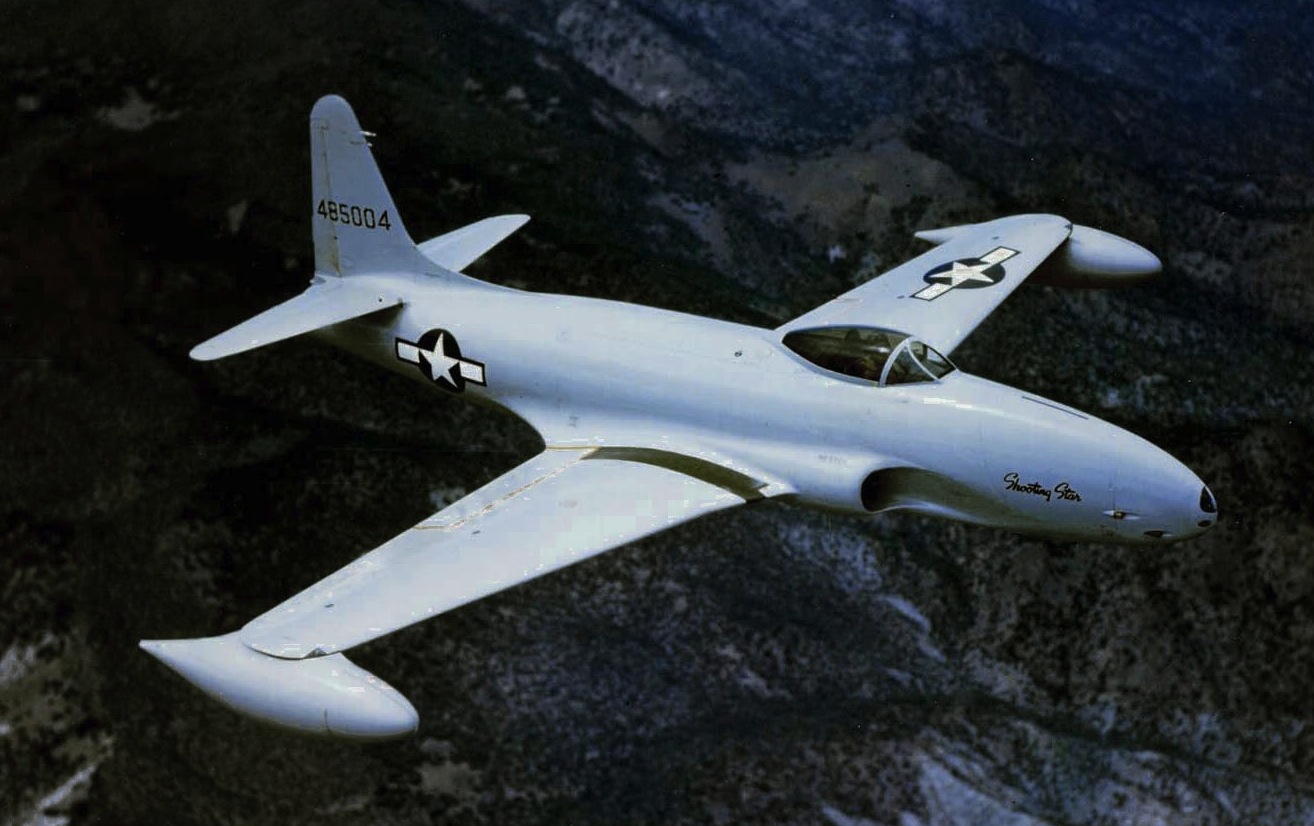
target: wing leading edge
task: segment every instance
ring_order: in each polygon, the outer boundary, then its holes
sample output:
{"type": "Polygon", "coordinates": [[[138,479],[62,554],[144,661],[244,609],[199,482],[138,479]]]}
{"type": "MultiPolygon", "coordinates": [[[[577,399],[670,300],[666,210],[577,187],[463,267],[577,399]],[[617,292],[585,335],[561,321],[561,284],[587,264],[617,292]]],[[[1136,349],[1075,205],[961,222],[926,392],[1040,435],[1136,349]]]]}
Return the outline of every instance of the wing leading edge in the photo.
{"type": "Polygon", "coordinates": [[[699,473],[698,460],[663,461],[661,452],[606,449],[549,449],[446,508],[247,624],[239,633],[242,643],[273,658],[298,659],[334,654],[486,596],[691,519],[761,497],[761,485],[749,478],[712,464],[699,473]]]}
{"type": "Polygon", "coordinates": [[[866,326],[887,328],[916,336],[946,354],[952,351],[1015,289],[1072,234],[1072,224],[1062,217],[1050,215],[1019,215],[955,229],[952,234],[925,233],[918,236],[941,244],[778,328],[781,332],[816,327],[866,326]]]}

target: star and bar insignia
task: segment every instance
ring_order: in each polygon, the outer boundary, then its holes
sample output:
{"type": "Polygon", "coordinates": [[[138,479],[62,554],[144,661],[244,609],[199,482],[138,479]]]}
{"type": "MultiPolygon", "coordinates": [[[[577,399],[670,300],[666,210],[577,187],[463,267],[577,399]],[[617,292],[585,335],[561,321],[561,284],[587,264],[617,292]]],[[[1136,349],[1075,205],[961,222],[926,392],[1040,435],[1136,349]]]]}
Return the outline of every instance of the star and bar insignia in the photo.
{"type": "Polygon", "coordinates": [[[395,341],[396,357],[401,361],[417,365],[425,376],[440,386],[455,392],[463,391],[467,382],[486,387],[485,367],[483,363],[462,357],[456,338],[447,330],[433,329],[423,334],[417,342],[411,342],[399,337],[395,341]]]}
{"type": "Polygon", "coordinates": [[[954,289],[975,289],[993,286],[1003,279],[1005,271],[1001,263],[1018,254],[1017,250],[999,246],[979,258],[961,259],[937,266],[923,277],[928,286],[911,296],[928,301],[934,300],[954,289]]]}

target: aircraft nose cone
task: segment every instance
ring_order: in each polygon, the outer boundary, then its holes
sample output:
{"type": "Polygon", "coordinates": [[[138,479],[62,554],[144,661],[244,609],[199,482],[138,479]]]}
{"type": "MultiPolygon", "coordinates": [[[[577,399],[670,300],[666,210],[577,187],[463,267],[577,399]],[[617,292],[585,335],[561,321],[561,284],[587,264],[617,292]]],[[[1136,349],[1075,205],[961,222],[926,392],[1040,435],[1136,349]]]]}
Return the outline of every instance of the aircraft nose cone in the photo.
{"type": "Polygon", "coordinates": [[[1122,531],[1126,540],[1154,543],[1179,541],[1199,536],[1217,522],[1217,503],[1213,495],[1199,477],[1183,464],[1165,452],[1141,441],[1135,450],[1124,451],[1120,457],[1115,490],[1116,512],[1123,516],[1122,531]]]}
{"type": "Polygon", "coordinates": [[[1177,487],[1178,493],[1166,499],[1164,508],[1160,513],[1162,528],[1149,528],[1144,535],[1152,540],[1178,540],[1196,537],[1213,527],[1217,520],[1217,503],[1211,491],[1194,474],[1186,471],[1190,478],[1189,482],[1180,482],[1177,487]]]}

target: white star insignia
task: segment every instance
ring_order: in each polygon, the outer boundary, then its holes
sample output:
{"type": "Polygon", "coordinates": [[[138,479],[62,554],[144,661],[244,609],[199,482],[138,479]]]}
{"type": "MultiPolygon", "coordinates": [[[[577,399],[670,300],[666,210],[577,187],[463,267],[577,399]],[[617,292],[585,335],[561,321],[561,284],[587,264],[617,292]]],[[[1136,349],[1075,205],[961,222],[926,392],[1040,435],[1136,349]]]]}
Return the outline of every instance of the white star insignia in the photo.
{"type": "Polygon", "coordinates": [[[420,367],[434,382],[459,392],[469,383],[486,386],[485,369],[483,363],[456,355],[460,350],[455,338],[445,331],[437,330],[422,335],[421,341],[432,335],[434,340],[430,347],[421,347],[419,343],[398,337],[395,341],[395,354],[399,360],[420,367]]]}
{"type": "Polygon", "coordinates": [[[985,275],[983,271],[993,265],[988,263],[969,265],[959,261],[954,261],[951,272],[934,277],[939,278],[947,278],[949,287],[956,287],[967,281],[976,281],[988,283],[993,283],[993,279],[985,275]]]}
{"type": "Polygon", "coordinates": [[[454,371],[460,366],[460,359],[449,356],[444,352],[446,337],[446,332],[439,335],[431,350],[417,349],[418,354],[423,361],[429,365],[431,373],[435,381],[441,379],[453,387],[457,386],[454,371]]]}

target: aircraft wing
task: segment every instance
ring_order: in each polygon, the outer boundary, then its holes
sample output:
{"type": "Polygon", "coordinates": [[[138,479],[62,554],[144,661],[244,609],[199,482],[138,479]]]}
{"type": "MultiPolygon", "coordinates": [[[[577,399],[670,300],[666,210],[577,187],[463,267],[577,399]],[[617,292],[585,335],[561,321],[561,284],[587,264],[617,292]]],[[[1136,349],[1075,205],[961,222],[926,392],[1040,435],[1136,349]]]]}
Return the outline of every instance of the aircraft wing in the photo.
{"type": "Polygon", "coordinates": [[[702,515],[763,497],[762,484],[743,474],[705,461],[662,451],[623,448],[548,449],[247,624],[238,634],[246,646],[274,657],[296,660],[334,654],[456,607],[702,515]]]}
{"type": "Polygon", "coordinates": [[[987,316],[1070,236],[1073,227],[1066,219],[1051,215],[1021,215],[955,228],[918,233],[918,237],[940,245],[780,327],[780,331],[827,326],[868,326],[886,328],[916,336],[946,354],[958,346],[987,316]]]}

